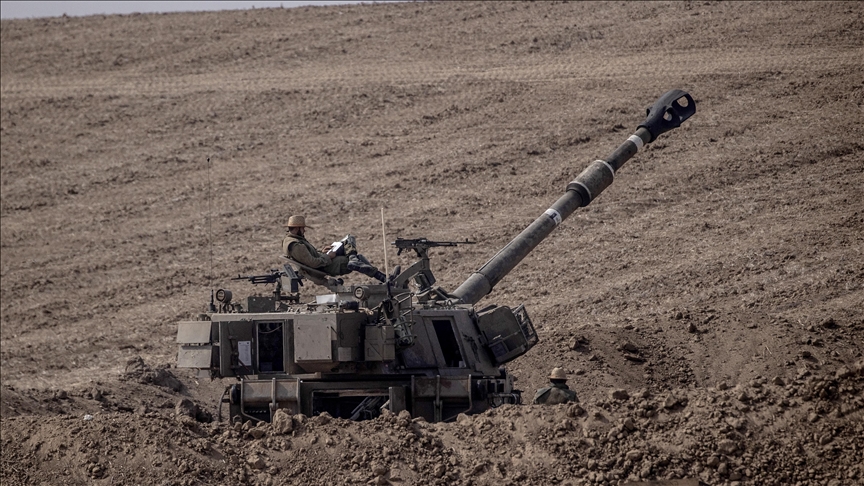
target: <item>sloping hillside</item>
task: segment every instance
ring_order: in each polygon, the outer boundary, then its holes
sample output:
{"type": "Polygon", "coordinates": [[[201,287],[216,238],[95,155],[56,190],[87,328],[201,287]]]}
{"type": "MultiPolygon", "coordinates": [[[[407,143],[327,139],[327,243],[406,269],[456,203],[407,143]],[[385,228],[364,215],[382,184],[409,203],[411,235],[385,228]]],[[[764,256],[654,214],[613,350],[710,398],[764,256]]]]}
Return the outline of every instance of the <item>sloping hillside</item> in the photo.
{"type": "Polygon", "coordinates": [[[0,24],[0,261],[2,484],[445,484],[614,484],[641,480],[684,480],[681,484],[853,484],[864,480],[862,437],[864,309],[864,6],[853,2],[450,3],[443,2],[152,15],[6,20],[0,24]],[[384,263],[380,216],[385,211],[388,237],[474,240],[478,244],[433,252],[432,261],[440,286],[452,290],[562,194],[568,182],[593,160],[607,155],[633,132],[656,97],[671,88],[686,89],[697,101],[697,115],[635,156],[601,197],[569,218],[480,303],[526,304],[542,342],[508,368],[529,396],[555,365],[568,370],[580,407],[509,406],[450,424],[428,424],[391,416],[364,423],[297,417],[286,428],[246,430],[193,420],[214,414],[223,386],[174,368],[176,322],[202,312],[211,288],[229,285],[238,293],[251,292],[229,278],[264,271],[278,264],[283,225],[290,214],[306,214],[315,228],[309,239],[324,244],[351,232],[371,261],[384,263]]]}

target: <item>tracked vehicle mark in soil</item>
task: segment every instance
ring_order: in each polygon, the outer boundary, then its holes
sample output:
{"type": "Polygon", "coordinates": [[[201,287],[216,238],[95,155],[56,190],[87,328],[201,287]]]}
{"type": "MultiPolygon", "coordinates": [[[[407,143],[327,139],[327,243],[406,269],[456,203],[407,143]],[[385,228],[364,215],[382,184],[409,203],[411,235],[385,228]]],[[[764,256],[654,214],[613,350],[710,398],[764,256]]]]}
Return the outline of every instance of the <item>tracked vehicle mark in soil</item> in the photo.
{"type": "Polygon", "coordinates": [[[672,79],[703,75],[740,76],[750,73],[782,73],[793,76],[797,73],[859,67],[864,48],[841,50],[836,49],[792,51],[784,50],[761,52],[755,55],[708,49],[695,52],[666,52],[628,56],[586,56],[564,62],[559,58],[524,64],[501,66],[466,65],[457,67],[424,63],[411,66],[401,65],[396,69],[388,65],[375,66],[343,64],[339,68],[311,66],[276,72],[269,67],[261,70],[225,71],[205,74],[138,79],[128,75],[97,75],[83,83],[69,83],[65,77],[35,79],[24,81],[4,80],[0,92],[3,97],[40,98],[91,95],[143,95],[147,96],[168,95],[175,96],[193,93],[214,91],[263,92],[276,89],[325,90],[348,91],[370,83],[379,83],[383,80],[396,85],[440,84],[445,85],[470,85],[473,81],[539,83],[581,80],[636,79],[657,68],[656,59],[662,57],[662,75],[672,79]]]}

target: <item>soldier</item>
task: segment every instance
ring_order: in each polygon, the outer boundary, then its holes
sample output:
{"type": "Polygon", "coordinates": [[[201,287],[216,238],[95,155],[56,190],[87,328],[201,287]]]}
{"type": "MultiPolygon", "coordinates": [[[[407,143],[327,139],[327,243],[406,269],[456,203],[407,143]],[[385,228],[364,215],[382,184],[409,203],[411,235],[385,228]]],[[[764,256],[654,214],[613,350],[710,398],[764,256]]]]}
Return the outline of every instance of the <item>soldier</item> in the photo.
{"type": "Polygon", "coordinates": [[[540,389],[536,392],[533,401],[534,404],[546,404],[550,405],[571,402],[578,402],[577,394],[566,385],[567,375],[563,369],[555,367],[550,374],[550,385],[540,389]]]}
{"type": "Polygon", "coordinates": [[[304,216],[294,215],[289,217],[288,228],[288,234],[283,240],[282,245],[283,251],[287,257],[309,267],[314,268],[333,276],[345,275],[354,270],[383,282],[387,281],[385,275],[374,266],[364,257],[357,253],[355,237],[349,235],[344,238],[340,247],[336,249],[332,247],[325,252],[321,252],[305,239],[305,229],[310,227],[306,225],[304,216]]]}

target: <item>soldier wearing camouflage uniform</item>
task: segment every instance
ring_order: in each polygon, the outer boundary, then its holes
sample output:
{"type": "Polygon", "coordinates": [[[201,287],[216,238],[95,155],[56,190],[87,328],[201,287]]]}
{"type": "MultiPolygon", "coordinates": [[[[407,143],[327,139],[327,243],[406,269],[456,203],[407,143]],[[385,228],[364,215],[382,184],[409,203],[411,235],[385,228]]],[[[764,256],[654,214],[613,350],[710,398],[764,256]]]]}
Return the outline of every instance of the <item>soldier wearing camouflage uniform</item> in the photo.
{"type": "Polygon", "coordinates": [[[566,385],[567,377],[565,371],[561,368],[554,368],[550,374],[550,385],[536,391],[533,401],[534,404],[544,404],[551,405],[572,402],[578,402],[577,394],[566,385]]]}
{"type": "Polygon", "coordinates": [[[305,229],[310,227],[306,225],[304,216],[296,216],[289,217],[288,228],[288,233],[283,240],[282,247],[284,254],[289,258],[304,265],[321,271],[333,276],[345,275],[355,270],[382,282],[386,281],[386,276],[374,266],[364,257],[357,253],[355,237],[348,235],[342,242],[342,246],[337,250],[330,249],[325,252],[321,252],[305,239],[305,229]]]}

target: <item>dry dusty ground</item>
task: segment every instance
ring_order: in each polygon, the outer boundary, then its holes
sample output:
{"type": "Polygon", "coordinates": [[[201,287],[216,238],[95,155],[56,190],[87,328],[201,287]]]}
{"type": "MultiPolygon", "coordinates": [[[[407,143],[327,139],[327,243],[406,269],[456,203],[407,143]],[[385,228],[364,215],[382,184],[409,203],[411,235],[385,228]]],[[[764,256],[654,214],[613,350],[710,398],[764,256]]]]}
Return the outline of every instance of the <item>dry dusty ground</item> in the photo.
{"type": "Polygon", "coordinates": [[[389,3],[385,5],[2,21],[2,198],[0,204],[2,227],[2,484],[620,484],[651,479],[670,484],[847,485],[864,483],[862,343],[864,339],[864,12],[863,3],[389,3]],[[646,107],[671,87],[687,89],[697,101],[697,115],[638,154],[599,199],[567,220],[482,302],[526,303],[542,341],[509,368],[530,395],[553,365],[568,369],[581,406],[509,406],[447,424],[429,424],[394,415],[359,424],[319,417],[250,430],[190,418],[190,407],[214,415],[221,387],[174,368],[176,321],[201,312],[212,288],[230,284],[240,293],[252,290],[227,279],[240,273],[260,273],[276,266],[286,216],[305,212],[318,226],[309,236],[321,245],[351,231],[372,261],[384,262],[379,211],[386,210],[388,236],[471,239],[479,244],[434,252],[433,263],[440,285],[451,290],[550,205],[588,162],[611,153],[643,120],[646,107]]]}

